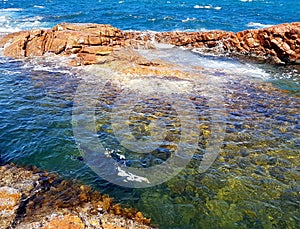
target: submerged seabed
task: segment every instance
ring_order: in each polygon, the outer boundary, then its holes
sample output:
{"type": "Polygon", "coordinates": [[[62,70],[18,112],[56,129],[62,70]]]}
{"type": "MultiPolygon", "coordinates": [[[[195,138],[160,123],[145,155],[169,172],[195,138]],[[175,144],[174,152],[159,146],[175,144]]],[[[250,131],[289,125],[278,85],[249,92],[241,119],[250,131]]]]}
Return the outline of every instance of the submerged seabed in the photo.
{"type": "Polygon", "coordinates": [[[168,47],[154,51],[140,51],[147,59],[158,58],[181,66],[192,77],[185,79],[171,76],[167,78],[158,76],[140,78],[129,75],[117,77],[115,72],[103,71],[102,67],[73,68],[65,67],[63,59],[58,62],[56,58],[36,59],[21,61],[13,60],[0,56],[0,76],[0,139],[1,159],[23,165],[33,164],[39,168],[60,173],[64,178],[75,179],[113,196],[124,205],[136,207],[143,212],[162,228],[296,228],[300,224],[299,197],[300,186],[299,181],[300,117],[299,72],[294,69],[290,70],[264,65],[250,64],[227,58],[206,56],[175,48],[168,47]],[[199,123],[199,142],[191,161],[181,173],[163,184],[148,189],[133,189],[120,187],[102,179],[85,164],[74,139],[72,125],[72,114],[75,91],[84,78],[96,83],[101,89],[95,96],[98,101],[96,108],[96,128],[99,139],[106,148],[106,153],[122,166],[145,167],[167,160],[176,149],[176,145],[180,139],[180,121],[175,110],[170,106],[168,95],[172,94],[172,99],[186,99],[194,105],[197,111],[199,123]],[[122,102],[134,104],[128,124],[135,137],[140,139],[149,137],[149,125],[152,119],[160,119],[165,122],[168,133],[167,138],[156,151],[145,154],[136,154],[122,146],[115,137],[110,119],[112,112],[117,110],[116,103],[121,96],[122,102]],[[200,173],[198,169],[215,130],[214,125],[213,114],[220,114],[218,120],[224,126],[218,158],[205,173],[200,173]],[[153,95],[152,89],[159,90],[158,94],[153,95]],[[222,99],[217,103],[213,103],[214,99],[222,99]]]}

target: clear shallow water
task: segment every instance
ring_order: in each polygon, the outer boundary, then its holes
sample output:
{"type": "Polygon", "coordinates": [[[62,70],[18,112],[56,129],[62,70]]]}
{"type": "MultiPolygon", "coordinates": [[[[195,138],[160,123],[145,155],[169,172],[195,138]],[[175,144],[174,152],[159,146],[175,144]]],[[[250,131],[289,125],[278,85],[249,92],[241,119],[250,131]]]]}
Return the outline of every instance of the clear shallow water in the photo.
{"type": "MultiPolygon", "coordinates": [[[[215,79],[209,82],[222,82],[223,103],[226,131],[218,159],[204,175],[196,169],[203,157],[212,129],[211,117],[212,111],[209,106],[205,89],[189,90],[192,83],[172,78],[164,79],[160,78],[139,80],[128,77],[116,80],[106,76],[101,82],[107,86],[99,97],[97,127],[98,136],[116,161],[120,161],[119,153],[127,156],[126,166],[147,166],[154,159],[143,155],[136,157],[118,144],[112,132],[112,127],[109,120],[115,98],[119,96],[120,88],[126,88],[131,92],[136,92],[139,87],[145,89],[149,82],[167,84],[164,94],[175,89],[180,95],[190,99],[198,109],[200,122],[199,146],[191,162],[184,171],[166,183],[147,189],[132,189],[120,187],[103,180],[84,163],[75,141],[72,126],[72,114],[75,93],[81,77],[99,77],[96,69],[90,68],[87,75],[80,69],[69,69],[55,59],[16,61],[0,56],[0,148],[1,160],[5,162],[11,161],[23,165],[35,165],[42,169],[57,172],[66,178],[79,180],[113,196],[124,205],[137,207],[163,228],[296,228],[300,223],[299,203],[300,104],[299,93],[300,73],[295,68],[277,67],[245,63],[222,57],[203,56],[196,53],[171,48],[153,52],[139,51],[148,58],[159,58],[182,65],[186,71],[215,79]]],[[[44,27],[48,28],[60,22],[86,22],[109,23],[122,29],[145,30],[188,30],[221,29],[237,31],[267,25],[299,20],[299,1],[287,1],[196,1],[90,1],[82,3],[78,1],[7,1],[0,2],[0,31],[5,32],[44,27]]],[[[147,137],[148,117],[164,117],[169,123],[174,135],[168,141],[178,141],[178,128],[173,112],[160,103],[164,98],[152,101],[141,98],[132,116],[132,131],[138,136],[147,137]]],[[[172,147],[166,145],[153,154],[159,161],[165,160],[172,151],[172,147]]],[[[196,75],[193,82],[199,86],[204,79],[196,75]]],[[[210,89],[217,85],[209,85],[210,89]]]]}
{"type": "MultiPolygon", "coordinates": [[[[198,75],[194,79],[198,89],[190,90],[191,86],[189,81],[172,78],[145,78],[141,81],[135,78],[127,77],[119,79],[112,76],[99,74],[97,68],[89,67],[86,74],[80,69],[69,69],[53,60],[14,61],[1,56],[1,77],[0,98],[1,104],[0,117],[1,159],[23,165],[33,164],[42,169],[57,172],[66,178],[79,180],[113,196],[124,205],[137,207],[163,228],[258,228],[274,226],[276,228],[295,228],[299,221],[299,130],[300,98],[293,92],[280,91],[266,81],[272,81],[283,87],[288,86],[275,78],[271,73],[275,71],[277,75],[286,73],[270,66],[261,66],[246,64],[233,60],[215,57],[208,57],[182,50],[164,49],[153,52],[140,51],[148,58],[158,57],[182,65],[183,69],[198,75]],[[152,82],[164,84],[168,83],[161,96],[153,100],[141,97],[136,101],[137,105],[131,116],[132,131],[138,136],[147,136],[144,131],[148,124],[148,117],[162,117],[169,118],[169,127],[174,131],[167,143],[178,143],[176,128],[176,117],[163,102],[165,98],[164,93],[170,93],[177,84],[177,96],[190,98],[197,109],[200,121],[199,132],[199,145],[192,160],[182,172],[166,183],[151,188],[135,189],[120,187],[102,179],[83,162],[72,132],[72,113],[74,97],[80,78],[96,79],[98,83],[105,86],[98,96],[96,127],[99,138],[112,157],[119,163],[137,167],[151,165],[155,157],[161,164],[174,149],[166,143],[149,157],[149,154],[137,156],[119,144],[113,134],[110,117],[115,100],[125,89],[135,93],[138,88],[145,88],[152,82]],[[221,86],[226,131],[219,156],[207,173],[199,173],[197,168],[209,141],[212,129],[211,112],[220,112],[216,109],[211,110],[207,99],[210,95],[202,87],[212,89],[220,84],[201,84],[206,77],[213,79],[208,82],[221,82],[221,86]],[[200,70],[194,66],[211,66],[200,70]],[[120,160],[120,155],[126,156],[126,160],[120,160]]],[[[299,79],[299,73],[292,71],[290,79],[299,79]]]]}

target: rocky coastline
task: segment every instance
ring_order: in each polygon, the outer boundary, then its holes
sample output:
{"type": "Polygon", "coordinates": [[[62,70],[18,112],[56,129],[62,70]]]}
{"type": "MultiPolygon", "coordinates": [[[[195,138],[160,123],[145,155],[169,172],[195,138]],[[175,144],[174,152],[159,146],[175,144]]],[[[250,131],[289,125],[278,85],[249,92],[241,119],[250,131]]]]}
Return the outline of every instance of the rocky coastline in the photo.
{"type": "MultiPolygon", "coordinates": [[[[155,49],[158,44],[168,44],[215,54],[250,58],[275,64],[288,65],[300,65],[300,21],[257,30],[248,30],[236,33],[223,31],[197,32],[163,32],[159,33],[122,31],[109,25],[89,24],[60,24],[48,30],[42,29],[18,32],[6,35],[0,39],[0,46],[3,50],[4,55],[14,58],[27,58],[40,57],[48,54],[52,54],[69,58],[69,64],[73,66],[88,65],[101,65],[124,74],[142,75],[174,76],[181,78],[186,78],[190,75],[174,64],[158,60],[148,60],[133,50],[137,48],[144,49],[155,49]]],[[[149,219],[145,218],[142,213],[132,209],[126,209],[114,203],[112,198],[94,191],[89,187],[70,181],[62,180],[56,175],[50,174],[44,171],[40,171],[33,167],[29,169],[20,168],[13,165],[0,166],[0,228],[119,228],[151,228],[149,219]]]]}
{"type": "Polygon", "coordinates": [[[107,56],[113,51],[124,47],[137,48],[155,48],[155,44],[160,43],[183,47],[191,49],[198,49],[203,52],[207,52],[215,54],[248,57],[276,64],[300,64],[300,22],[294,22],[256,30],[247,30],[235,33],[224,31],[194,32],[161,32],[157,33],[147,32],[137,32],[123,31],[110,25],[92,24],[72,24],[64,23],[57,25],[51,29],[38,29],[30,31],[22,31],[6,35],[0,41],[0,47],[4,48],[4,55],[15,58],[42,56],[48,53],[53,53],[58,55],[69,56],[73,58],[71,65],[79,65],[100,64],[104,62],[103,56],[107,56]]]}
{"type": "Polygon", "coordinates": [[[40,171],[34,167],[28,168],[23,168],[8,164],[0,167],[0,228],[39,229],[61,228],[64,229],[97,228],[110,229],[115,228],[119,229],[126,228],[139,228],[143,229],[154,228],[150,226],[150,219],[145,218],[142,213],[133,209],[123,208],[118,204],[114,203],[113,199],[107,195],[103,195],[87,186],[81,185],[75,182],[62,179],[56,175],[44,171],[40,171]]]}

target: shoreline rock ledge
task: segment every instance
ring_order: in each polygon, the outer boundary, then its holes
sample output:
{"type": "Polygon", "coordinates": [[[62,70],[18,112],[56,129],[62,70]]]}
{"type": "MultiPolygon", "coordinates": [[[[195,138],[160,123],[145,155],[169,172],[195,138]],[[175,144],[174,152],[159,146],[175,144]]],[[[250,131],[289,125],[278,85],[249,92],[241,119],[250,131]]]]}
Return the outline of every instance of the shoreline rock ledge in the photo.
{"type": "Polygon", "coordinates": [[[98,192],[93,190],[88,186],[81,185],[73,181],[63,180],[56,175],[41,171],[33,167],[30,169],[21,168],[13,165],[0,166],[0,228],[3,229],[13,228],[18,229],[97,229],[127,229],[131,228],[142,229],[151,229],[150,220],[144,217],[142,213],[132,209],[123,208],[118,204],[114,204],[113,199],[106,195],[102,195],[98,192]]]}
{"type": "Polygon", "coordinates": [[[74,24],[64,23],[57,25],[51,29],[37,29],[29,31],[22,31],[6,35],[0,41],[0,48],[4,48],[4,55],[9,57],[18,58],[42,56],[47,53],[53,53],[58,55],[69,56],[73,57],[72,65],[78,65],[99,64],[103,62],[103,56],[108,56],[112,51],[123,47],[140,48],[155,48],[155,43],[164,43],[187,48],[195,48],[205,52],[211,52],[215,54],[219,54],[246,57],[250,57],[255,59],[277,64],[300,64],[300,22],[293,22],[255,30],[247,30],[235,33],[223,31],[195,32],[137,32],[123,31],[109,25],[95,24],[84,24],[78,23],[74,24]]]}

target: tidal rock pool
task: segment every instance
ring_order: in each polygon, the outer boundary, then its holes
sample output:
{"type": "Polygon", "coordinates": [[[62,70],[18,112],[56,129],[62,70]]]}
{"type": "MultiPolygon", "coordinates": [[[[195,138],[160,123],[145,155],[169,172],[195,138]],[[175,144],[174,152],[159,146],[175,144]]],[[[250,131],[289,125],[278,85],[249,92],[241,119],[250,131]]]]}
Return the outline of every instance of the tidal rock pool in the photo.
{"type": "Polygon", "coordinates": [[[296,228],[300,223],[299,203],[300,179],[300,124],[299,69],[269,66],[264,64],[248,63],[225,57],[211,56],[172,47],[161,47],[154,50],[136,50],[140,55],[153,62],[157,61],[160,65],[136,67],[135,62],[114,61],[101,65],[75,68],[65,67],[63,58],[58,65],[57,58],[34,59],[21,61],[0,57],[0,100],[1,106],[0,127],[1,161],[23,165],[34,165],[39,168],[58,173],[66,179],[75,179],[100,191],[108,193],[125,206],[136,207],[161,228],[296,228]],[[160,167],[170,160],[170,169],[160,167]],[[127,171],[144,171],[139,174],[134,174],[127,171]],[[100,160],[109,158],[109,163],[100,160]]]}

